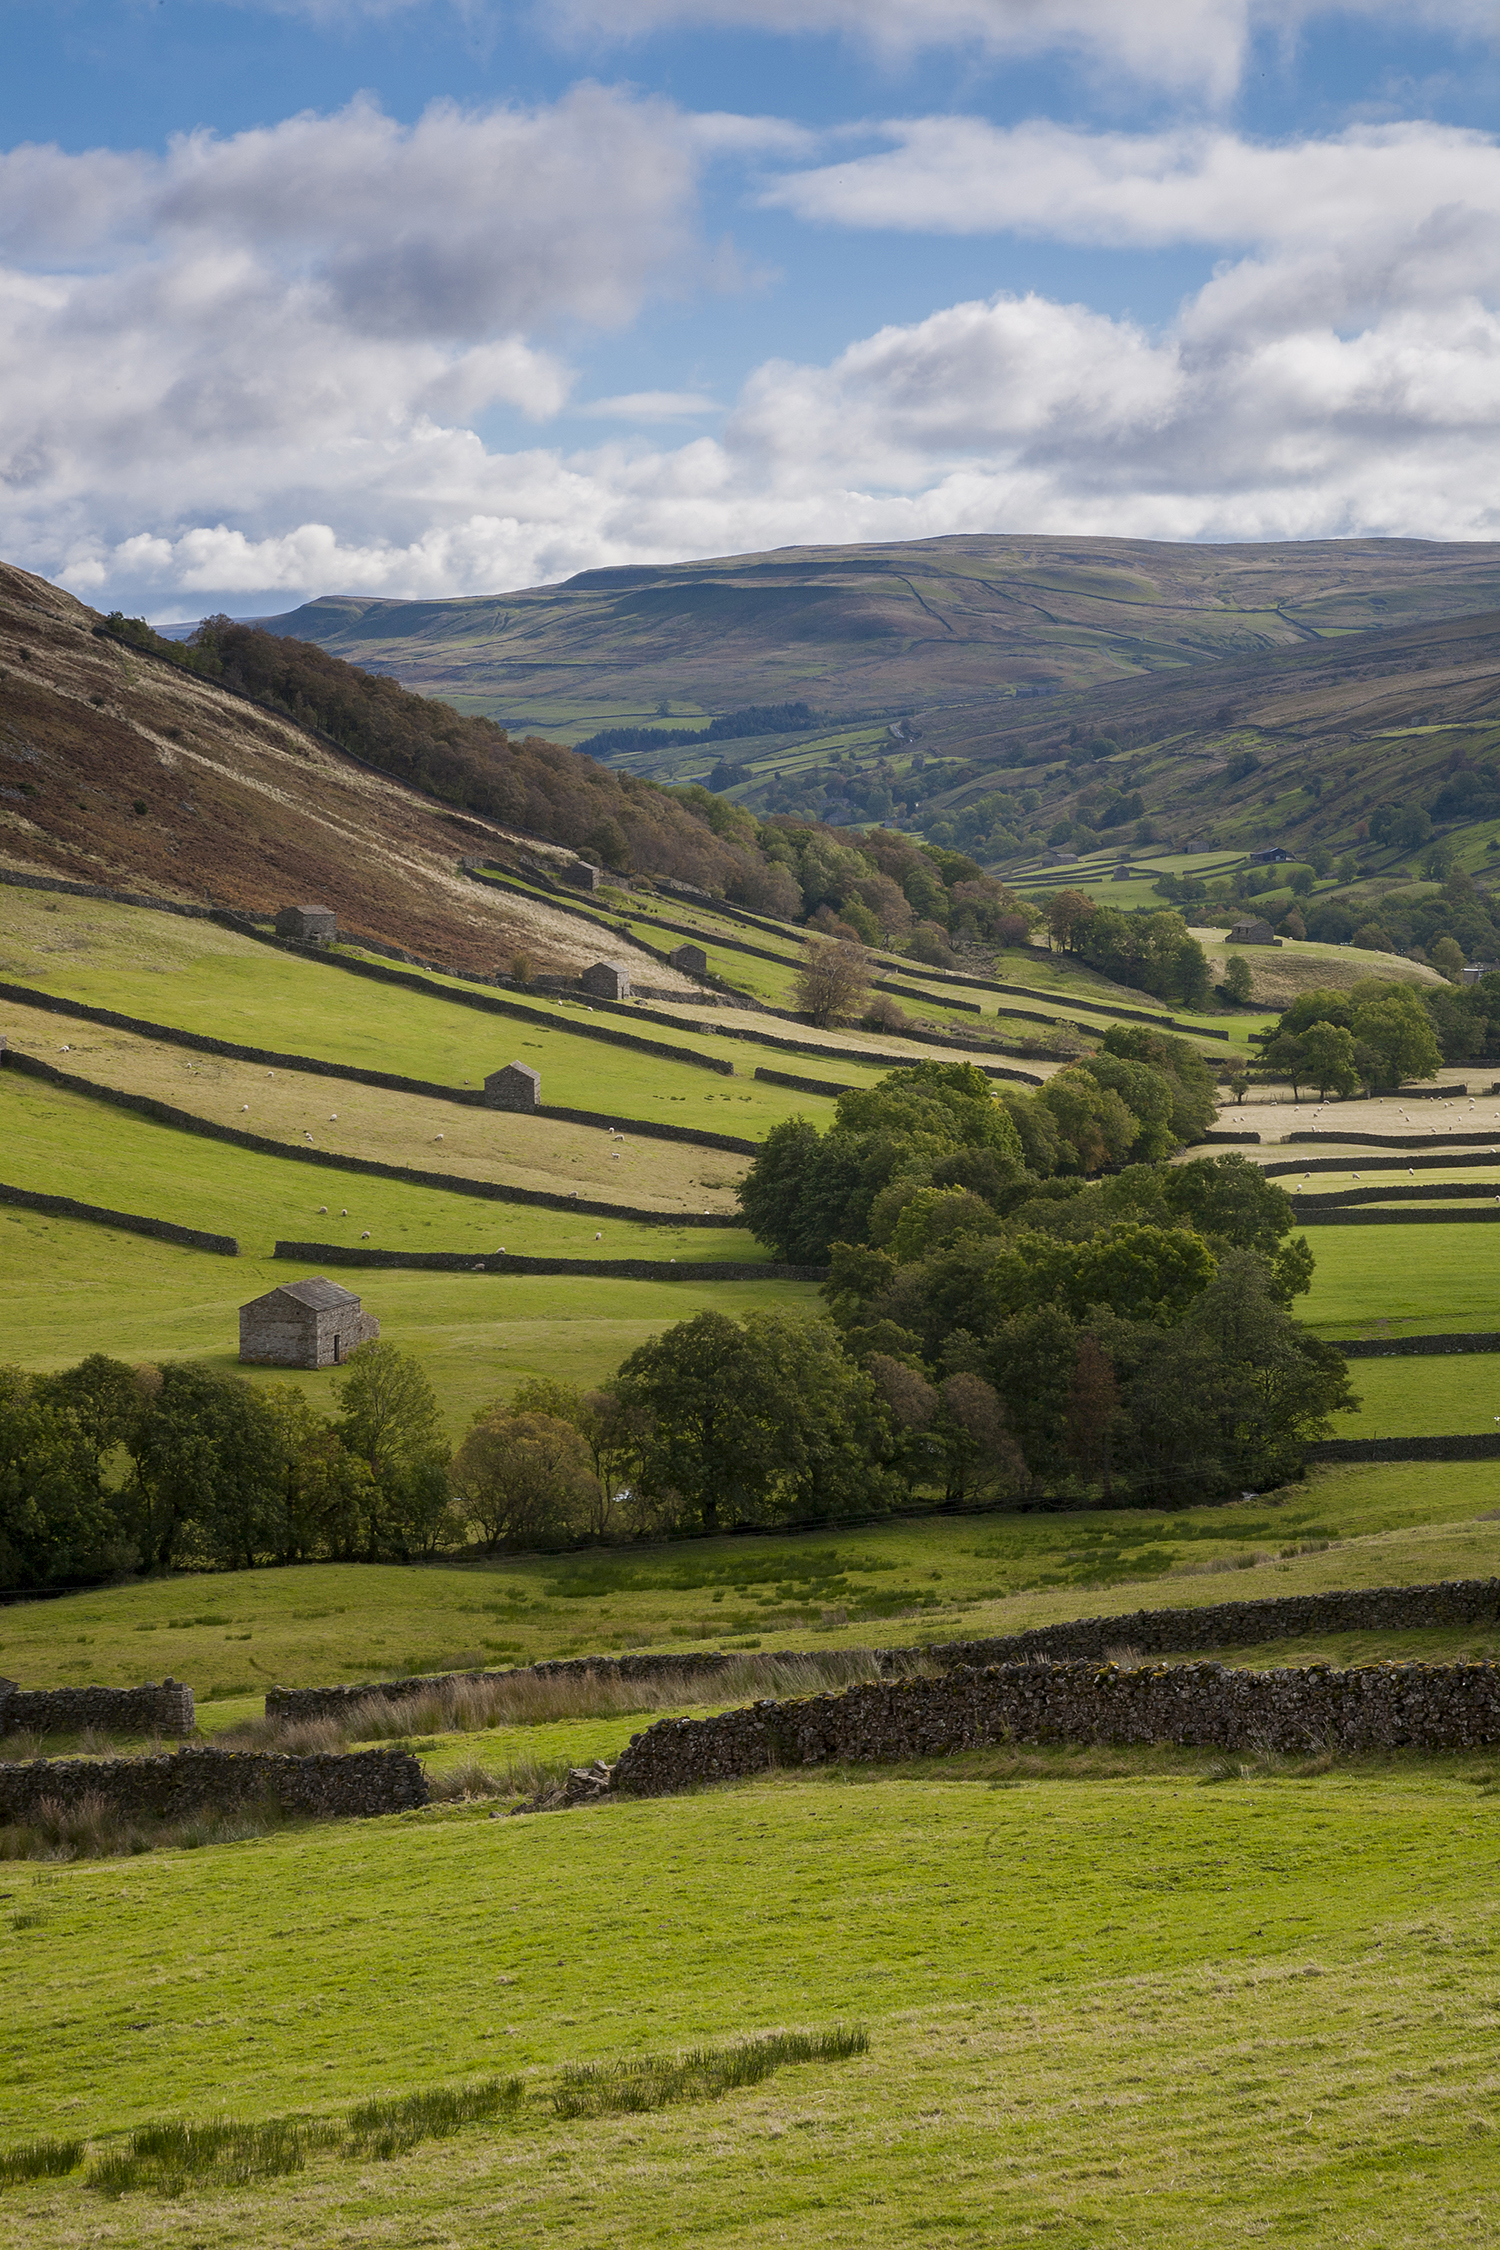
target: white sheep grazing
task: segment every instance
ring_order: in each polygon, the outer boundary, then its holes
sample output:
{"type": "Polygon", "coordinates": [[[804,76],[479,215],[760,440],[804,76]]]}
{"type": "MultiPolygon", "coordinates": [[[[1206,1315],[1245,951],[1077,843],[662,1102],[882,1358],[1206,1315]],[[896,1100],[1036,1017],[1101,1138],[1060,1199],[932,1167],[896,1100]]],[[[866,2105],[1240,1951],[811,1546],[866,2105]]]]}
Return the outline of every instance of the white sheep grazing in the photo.
{"type": "Polygon", "coordinates": [[[340,1216],[347,1216],[349,1215],[346,1207],[341,1209],[340,1216]]]}
{"type": "Polygon", "coordinates": [[[331,1122],[337,1122],[337,1113],[331,1113],[329,1120],[331,1122]]]}
{"type": "Polygon", "coordinates": [[[360,1237],[361,1241],[370,1239],[370,1230],[365,1230],[360,1237]]]}
{"type": "Polygon", "coordinates": [[[328,1206],[318,1206],[319,1215],[326,1215],[328,1211],[328,1206]]]}
{"type": "Polygon", "coordinates": [[[602,1232],[596,1232],[594,1239],[597,1242],[602,1240],[602,1232]]]}
{"type": "Polygon", "coordinates": [[[434,1136],[435,1141],[441,1142],[445,1139],[445,1135],[440,1132],[434,1136]]]}
{"type": "Polygon", "coordinates": [[[249,1108],[249,1104],[241,1104],[241,1113],[244,1114],[248,1113],[249,1108]]]}

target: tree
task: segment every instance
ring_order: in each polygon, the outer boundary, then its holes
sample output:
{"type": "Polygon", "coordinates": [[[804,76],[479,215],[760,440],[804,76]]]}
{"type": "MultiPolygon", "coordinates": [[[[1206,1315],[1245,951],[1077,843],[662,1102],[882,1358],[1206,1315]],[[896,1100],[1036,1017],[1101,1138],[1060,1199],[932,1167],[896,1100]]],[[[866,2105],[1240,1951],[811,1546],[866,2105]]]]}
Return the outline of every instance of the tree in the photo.
{"type": "Polygon", "coordinates": [[[1303,1070],[1308,1078],[1318,1085],[1320,1098],[1325,1099],[1331,1091],[1343,1098],[1357,1091],[1360,1081],[1355,1059],[1353,1035],[1349,1029],[1324,1022],[1315,1022],[1301,1035],[1300,1043],[1303,1070]]]}
{"type": "Polygon", "coordinates": [[[1098,910],[1092,900],[1085,894],[1073,888],[1067,888],[1053,895],[1044,905],[1044,915],[1049,933],[1049,942],[1055,949],[1076,950],[1079,933],[1098,910]]]}
{"type": "Polygon", "coordinates": [[[453,1460],[452,1476],[465,1517],[481,1534],[488,1550],[558,1546],[575,1539],[592,1515],[596,1483],[588,1448],[579,1431],[560,1417],[538,1413],[508,1413],[498,1407],[480,1411],[453,1460]]]}
{"type": "Polygon", "coordinates": [[[262,1395],[243,1379],[201,1364],[181,1363],[162,1367],[160,1385],[132,1431],[130,1443],[134,1466],[131,1489],[143,1562],[155,1568],[170,1568],[191,1535],[222,1568],[249,1568],[274,1550],[285,1457],[276,1418],[262,1395]]]}
{"type": "Polygon", "coordinates": [[[882,1459],[889,1446],[874,1384],[843,1352],[832,1323],[753,1314],[742,1322],[708,1311],[639,1348],[621,1366],[610,1388],[648,1431],[641,1448],[641,1476],[647,1490],[675,1506],[678,1522],[712,1530],[737,1521],[765,1521],[795,1513],[830,1515],[881,1508],[892,1495],[892,1481],[882,1459]]]}
{"type": "Polygon", "coordinates": [[[1304,940],[1307,935],[1306,924],[1299,910],[1294,905],[1281,919],[1278,927],[1284,936],[1294,941],[1304,940]]]}
{"type": "Polygon", "coordinates": [[[1376,1083],[1394,1088],[1404,1081],[1435,1078],[1442,1064],[1430,1019],[1412,988],[1366,984],[1356,987],[1352,996],[1356,1004],[1351,1028],[1356,1045],[1367,1049],[1376,1060],[1376,1083]]]}
{"type": "Polygon", "coordinates": [[[945,1499],[959,1503],[978,1493],[1018,1492],[1028,1480],[1024,1458],[1010,1431],[1003,1405],[994,1387],[975,1372],[959,1371],[946,1378],[941,1387],[947,1473],[945,1499]]]}
{"type": "Polygon", "coordinates": [[[1247,1004],[1251,1000],[1253,987],[1251,970],[1247,961],[1241,956],[1234,956],[1228,961],[1221,990],[1237,1005],[1247,1004]]]}
{"type": "Polygon", "coordinates": [[[125,1559],[115,1518],[99,1492],[93,1448],[77,1414],[37,1379],[17,1368],[0,1368],[0,1585],[35,1586],[99,1575],[125,1559]]]}
{"type": "Polygon", "coordinates": [[[1119,1389],[1111,1362],[1094,1335],[1086,1331],[1078,1339],[1066,1411],[1065,1450],[1084,1483],[1101,1485],[1106,1500],[1111,1497],[1112,1442],[1122,1414],[1119,1389]]]}
{"type": "Polygon", "coordinates": [[[367,1466],[378,1498],[368,1552],[371,1559],[389,1554],[406,1560],[413,1552],[428,1552],[435,1545],[449,1496],[445,1470],[447,1454],[437,1402],[430,1381],[416,1360],[388,1342],[377,1341],[361,1345],[347,1363],[347,1374],[333,1386],[341,1411],[336,1428],[347,1449],[367,1466]]]}
{"type": "Polygon", "coordinates": [[[844,940],[838,941],[813,940],[808,943],[805,960],[795,982],[796,1009],[818,1028],[826,1028],[842,1017],[857,1014],[867,997],[869,982],[869,958],[863,945],[844,940]]]}
{"type": "Polygon", "coordinates": [[[1449,935],[1443,935],[1429,948],[1428,961],[1452,984],[1462,987],[1465,958],[1463,950],[1449,935]]]}

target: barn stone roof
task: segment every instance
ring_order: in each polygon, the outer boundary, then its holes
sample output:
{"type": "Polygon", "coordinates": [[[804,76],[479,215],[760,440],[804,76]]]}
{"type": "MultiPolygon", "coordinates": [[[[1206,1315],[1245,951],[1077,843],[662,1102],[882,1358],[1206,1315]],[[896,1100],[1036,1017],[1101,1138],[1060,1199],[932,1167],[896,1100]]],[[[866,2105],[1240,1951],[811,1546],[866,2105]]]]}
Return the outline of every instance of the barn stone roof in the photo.
{"type": "Polygon", "coordinates": [[[343,1305],[359,1304],[360,1300],[356,1294],[322,1277],[313,1277],[302,1281],[285,1284],[251,1302],[255,1304],[266,1304],[277,1298],[289,1298],[302,1307],[316,1311],[331,1310],[343,1305]]]}

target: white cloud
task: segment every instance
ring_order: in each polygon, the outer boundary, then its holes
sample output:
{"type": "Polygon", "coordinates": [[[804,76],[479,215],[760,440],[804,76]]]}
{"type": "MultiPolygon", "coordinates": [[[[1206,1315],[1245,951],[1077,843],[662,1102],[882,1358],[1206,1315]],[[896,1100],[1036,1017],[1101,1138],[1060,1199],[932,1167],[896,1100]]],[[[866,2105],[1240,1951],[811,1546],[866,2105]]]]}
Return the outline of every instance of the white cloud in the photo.
{"type": "Polygon", "coordinates": [[[591,417],[620,419],[642,422],[659,422],[699,416],[716,410],[716,402],[707,396],[695,392],[655,390],[627,394],[574,405],[574,412],[591,417]]]}

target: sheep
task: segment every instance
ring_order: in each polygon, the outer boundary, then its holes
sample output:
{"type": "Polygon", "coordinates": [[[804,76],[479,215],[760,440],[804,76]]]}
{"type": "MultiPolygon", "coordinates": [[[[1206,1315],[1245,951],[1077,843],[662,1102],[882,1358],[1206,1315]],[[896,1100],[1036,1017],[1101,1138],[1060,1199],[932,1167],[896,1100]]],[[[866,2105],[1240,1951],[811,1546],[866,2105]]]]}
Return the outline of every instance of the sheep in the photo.
{"type": "Polygon", "coordinates": [[[241,1114],[247,1114],[249,1110],[249,1104],[241,1104],[241,1114]]]}
{"type": "Polygon", "coordinates": [[[329,1120],[331,1122],[338,1122],[337,1113],[331,1113],[329,1120]]]}
{"type": "Polygon", "coordinates": [[[597,1243],[602,1240],[602,1232],[596,1232],[594,1239],[597,1243]]]}
{"type": "Polygon", "coordinates": [[[370,1230],[365,1230],[360,1237],[361,1241],[366,1241],[370,1239],[370,1230]]]}
{"type": "Polygon", "coordinates": [[[320,1206],[318,1209],[318,1215],[327,1215],[328,1211],[328,1206],[320,1206]]]}

